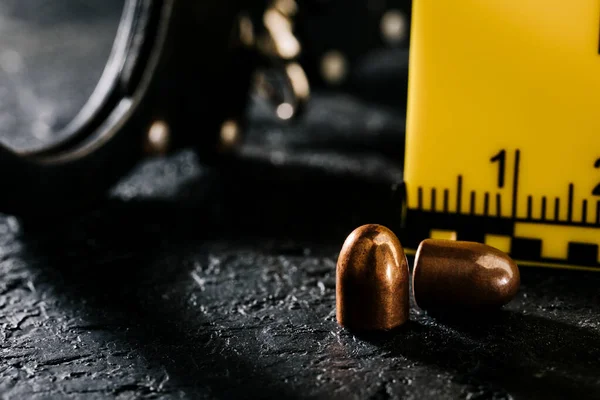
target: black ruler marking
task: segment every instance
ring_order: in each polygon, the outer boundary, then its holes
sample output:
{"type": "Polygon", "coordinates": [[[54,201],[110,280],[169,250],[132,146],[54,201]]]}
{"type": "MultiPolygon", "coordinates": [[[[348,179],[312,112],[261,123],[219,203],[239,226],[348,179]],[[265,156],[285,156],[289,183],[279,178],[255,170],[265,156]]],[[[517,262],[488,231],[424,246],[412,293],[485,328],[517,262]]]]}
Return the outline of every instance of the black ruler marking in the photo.
{"type": "MultiPolygon", "coordinates": [[[[533,195],[527,195],[527,207],[526,218],[517,218],[518,205],[517,201],[519,185],[520,159],[520,150],[516,148],[515,153],[512,192],[512,217],[513,221],[540,223],[547,221],[552,221],[560,225],[570,226],[581,226],[600,225],[600,199],[596,203],[596,208],[595,221],[588,223],[587,218],[588,213],[587,206],[588,202],[587,199],[582,200],[582,215],[581,222],[573,222],[574,190],[574,183],[569,183],[567,205],[567,216],[566,221],[560,221],[560,197],[555,197],[554,202],[554,218],[548,216],[548,200],[547,196],[541,196],[541,204],[540,217],[534,219],[533,214],[534,209],[533,204],[533,195]]],[[[456,190],[456,214],[462,214],[463,177],[460,173],[457,177],[456,190]]],[[[490,216],[490,193],[485,191],[483,202],[483,216],[490,216]]],[[[477,194],[475,190],[470,191],[470,198],[469,211],[471,215],[476,215],[476,200],[477,194]]],[[[432,212],[437,212],[437,192],[436,188],[431,188],[431,196],[430,203],[432,212]]],[[[443,189],[443,213],[449,213],[449,189],[443,189]]],[[[496,216],[502,218],[502,197],[501,193],[496,193],[496,216]]],[[[418,209],[422,211],[424,206],[423,187],[418,187],[418,209]]]]}
{"type": "Polygon", "coordinates": [[[484,215],[487,216],[488,216],[489,210],[489,192],[486,192],[484,196],[484,215]]]}
{"type": "Polygon", "coordinates": [[[542,197],[541,212],[541,220],[545,220],[546,218],[546,196],[544,196],[542,197]]]}
{"type": "Polygon", "coordinates": [[[448,189],[444,189],[444,197],[443,202],[444,208],[444,212],[447,213],[449,212],[449,191],[448,189]]]}
{"type": "Polygon", "coordinates": [[[501,197],[500,193],[497,193],[496,196],[496,211],[497,217],[501,217],[501,197]]]}
{"type": "Polygon", "coordinates": [[[567,220],[568,222],[572,222],[573,206],[573,183],[570,183],[569,186],[568,201],[567,220]]]}
{"type": "Polygon", "coordinates": [[[518,183],[519,172],[520,158],[520,150],[517,149],[515,152],[515,158],[513,179],[512,202],[512,217],[515,218],[517,217],[517,205],[518,183]]]}
{"type": "Polygon", "coordinates": [[[457,182],[457,213],[459,214],[461,213],[461,209],[462,189],[462,175],[458,175],[457,182]]]}

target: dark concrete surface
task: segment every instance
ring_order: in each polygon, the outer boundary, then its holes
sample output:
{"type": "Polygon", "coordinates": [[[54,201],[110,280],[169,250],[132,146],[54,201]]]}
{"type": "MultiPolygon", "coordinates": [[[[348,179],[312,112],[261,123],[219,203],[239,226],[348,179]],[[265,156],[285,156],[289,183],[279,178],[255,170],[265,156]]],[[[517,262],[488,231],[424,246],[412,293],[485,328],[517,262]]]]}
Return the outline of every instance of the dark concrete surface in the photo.
{"type": "MultiPolygon", "coordinates": [[[[410,323],[388,334],[357,335],[340,328],[335,321],[334,281],[336,257],[346,235],[359,224],[370,222],[394,225],[399,213],[390,187],[401,171],[381,156],[305,149],[300,146],[270,148],[248,145],[245,162],[221,172],[199,167],[193,154],[185,151],[166,159],[148,161],[121,183],[106,202],[88,213],[35,231],[9,216],[1,218],[0,233],[0,392],[5,399],[32,398],[396,398],[434,399],[443,398],[597,398],[600,394],[600,357],[599,274],[522,267],[522,287],[516,299],[497,314],[464,318],[435,318],[412,307],[410,323]]],[[[251,143],[267,136],[262,129],[254,129],[251,143]]],[[[287,132],[270,128],[272,138],[287,132]]]]}
{"type": "MultiPolygon", "coordinates": [[[[252,107],[253,125],[240,162],[218,170],[202,167],[192,152],[185,150],[166,158],[146,161],[114,189],[108,199],[84,214],[34,227],[9,216],[0,216],[0,399],[208,398],[463,399],[600,398],[600,274],[522,267],[522,287],[515,300],[498,313],[458,317],[431,316],[412,307],[410,323],[390,333],[359,335],[340,328],[335,321],[335,262],[346,235],[361,223],[380,223],[395,228],[401,213],[394,186],[401,178],[403,119],[399,112],[337,95],[321,95],[309,106],[306,118],[295,127],[273,123],[257,100],[252,107]]],[[[0,95],[5,110],[12,97],[0,95]]]]}

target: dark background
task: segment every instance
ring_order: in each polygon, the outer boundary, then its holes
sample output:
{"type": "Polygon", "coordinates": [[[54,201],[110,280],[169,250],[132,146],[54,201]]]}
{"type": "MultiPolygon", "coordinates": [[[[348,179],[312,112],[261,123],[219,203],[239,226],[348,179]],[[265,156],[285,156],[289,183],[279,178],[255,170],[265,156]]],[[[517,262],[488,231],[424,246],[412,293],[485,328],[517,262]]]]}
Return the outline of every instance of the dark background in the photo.
{"type": "MultiPolygon", "coordinates": [[[[224,169],[205,167],[190,150],[144,162],[118,184],[107,199],[89,211],[32,231],[12,216],[0,216],[0,395],[3,399],[90,398],[412,398],[419,399],[598,398],[600,394],[600,318],[598,310],[600,277],[596,273],[522,268],[522,287],[516,299],[498,313],[457,318],[434,318],[412,306],[410,322],[393,332],[358,336],[338,326],[335,320],[335,263],[346,234],[362,223],[379,223],[396,228],[400,213],[395,189],[402,178],[403,107],[377,101],[355,89],[339,92],[321,87],[298,124],[283,124],[274,120],[258,98],[251,105],[251,128],[240,161],[224,169]]],[[[116,2],[78,2],[82,15],[57,12],[58,5],[45,9],[32,1],[0,1],[0,131],[5,142],[15,147],[37,145],[73,116],[92,89],[118,16],[116,2]],[[68,33],[70,28],[82,32],[75,38],[68,33]]],[[[363,84],[381,79],[380,68],[365,69],[363,84]]],[[[401,48],[376,60],[403,60],[401,48]]]]}

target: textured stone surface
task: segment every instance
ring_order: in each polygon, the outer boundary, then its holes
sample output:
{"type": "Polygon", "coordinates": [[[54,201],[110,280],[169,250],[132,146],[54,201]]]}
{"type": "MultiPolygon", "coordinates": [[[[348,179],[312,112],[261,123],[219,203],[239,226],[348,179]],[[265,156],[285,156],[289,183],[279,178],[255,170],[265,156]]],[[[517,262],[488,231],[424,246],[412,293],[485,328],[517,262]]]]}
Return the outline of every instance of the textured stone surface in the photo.
{"type": "MultiPolygon", "coordinates": [[[[600,398],[600,274],[526,268],[521,269],[521,292],[502,312],[471,320],[437,319],[412,308],[411,321],[395,332],[357,337],[335,323],[335,261],[344,239],[356,227],[367,222],[393,226],[400,213],[392,189],[400,177],[403,119],[390,112],[342,96],[319,97],[309,106],[307,119],[296,126],[278,126],[264,112],[264,104],[254,103],[254,126],[241,164],[216,172],[199,166],[193,154],[185,151],[168,158],[146,162],[116,187],[111,197],[89,213],[35,228],[8,216],[0,217],[0,399],[191,398],[398,398],[417,399],[600,398]]],[[[2,115],[18,115],[14,96],[0,96],[2,115]]]]}
{"type": "Polygon", "coordinates": [[[169,159],[149,162],[119,187],[111,200],[88,214],[42,230],[33,230],[6,216],[0,226],[0,392],[3,398],[209,398],[236,397],[409,398],[521,398],[598,397],[599,393],[600,359],[599,274],[522,268],[522,291],[501,313],[466,321],[435,319],[412,308],[410,322],[395,332],[358,338],[336,325],[334,307],[335,259],[346,235],[356,225],[367,221],[384,222],[393,215],[393,204],[378,197],[390,187],[346,175],[305,169],[300,178],[295,168],[245,165],[221,176],[199,168],[190,153],[184,152],[169,159]],[[382,204],[374,213],[373,203],[382,204]],[[340,207],[341,197],[349,199],[340,207]]]}

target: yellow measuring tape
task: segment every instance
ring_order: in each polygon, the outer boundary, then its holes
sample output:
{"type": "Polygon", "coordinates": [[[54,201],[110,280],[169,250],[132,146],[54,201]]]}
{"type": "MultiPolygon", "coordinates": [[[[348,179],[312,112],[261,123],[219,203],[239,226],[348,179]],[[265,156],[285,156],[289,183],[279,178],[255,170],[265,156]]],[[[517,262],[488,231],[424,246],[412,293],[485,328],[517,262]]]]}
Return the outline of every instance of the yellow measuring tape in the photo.
{"type": "Polygon", "coordinates": [[[580,269],[600,268],[600,61],[600,0],[413,0],[405,170],[407,246],[414,248],[420,240],[430,236],[485,242],[507,252],[522,263],[580,269]]]}

